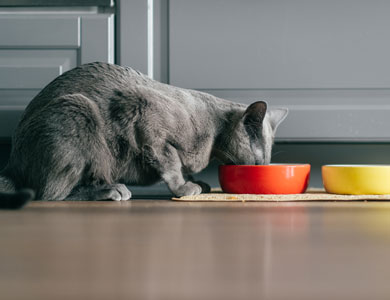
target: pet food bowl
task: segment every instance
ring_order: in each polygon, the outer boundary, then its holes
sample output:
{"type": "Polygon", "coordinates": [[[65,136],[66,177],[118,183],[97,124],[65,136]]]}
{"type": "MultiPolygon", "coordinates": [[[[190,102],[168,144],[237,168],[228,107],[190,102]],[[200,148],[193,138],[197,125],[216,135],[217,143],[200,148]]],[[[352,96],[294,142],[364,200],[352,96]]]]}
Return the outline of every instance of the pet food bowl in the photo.
{"type": "Polygon", "coordinates": [[[219,166],[219,181],[223,191],[227,193],[242,194],[297,194],[305,192],[309,182],[310,174],[310,164],[272,164],[270,165],[223,165],[219,166]]]}
{"type": "Polygon", "coordinates": [[[355,195],[378,194],[390,194],[390,165],[324,165],[322,168],[322,178],[325,189],[328,193],[337,194],[350,194],[355,195]]]}

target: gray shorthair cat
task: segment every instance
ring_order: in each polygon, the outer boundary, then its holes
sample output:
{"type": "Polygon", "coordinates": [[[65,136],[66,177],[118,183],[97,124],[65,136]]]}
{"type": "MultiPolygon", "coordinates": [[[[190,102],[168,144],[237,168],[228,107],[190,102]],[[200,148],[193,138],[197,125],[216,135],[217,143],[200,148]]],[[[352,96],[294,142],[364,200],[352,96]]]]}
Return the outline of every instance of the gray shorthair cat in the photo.
{"type": "Polygon", "coordinates": [[[208,184],[193,181],[191,174],[203,170],[214,157],[226,164],[270,164],[271,152],[275,130],[287,114],[287,109],[268,110],[265,102],[259,101],[248,106],[224,100],[202,92],[174,87],[153,80],[133,69],[110,64],[96,62],[77,67],[56,78],[39,93],[27,107],[14,134],[11,156],[7,166],[0,174],[0,207],[16,207],[33,198],[48,200],[100,200],[104,199],[129,200],[132,194],[125,185],[149,185],[161,180],[165,181],[172,192],[177,196],[198,194],[209,189],[208,184]]]}

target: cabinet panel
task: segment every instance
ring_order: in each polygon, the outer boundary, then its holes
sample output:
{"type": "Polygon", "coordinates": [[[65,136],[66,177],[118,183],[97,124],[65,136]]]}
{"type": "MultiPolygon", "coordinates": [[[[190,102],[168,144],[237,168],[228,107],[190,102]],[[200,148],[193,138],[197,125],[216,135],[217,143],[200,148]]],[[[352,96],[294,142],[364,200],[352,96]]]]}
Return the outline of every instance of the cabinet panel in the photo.
{"type": "Polygon", "coordinates": [[[45,16],[23,15],[21,16],[0,16],[0,47],[71,47],[76,48],[80,46],[80,17],[74,16],[45,16]]]}
{"type": "Polygon", "coordinates": [[[264,100],[272,107],[287,107],[290,112],[277,131],[276,140],[283,141],[374,141],[390,141],[390,135],[389,131],[390,125],[390,89],[368,89],[364,90],[358,89],[329,90],[307,89],[286,90],[269,89],[265,90],[202,90],[218,97],[242,103],[250,104],[255,101],[264,100]]]}
{"type": "Polygon", "coordinates": [[[12,134],[16,127],[23,112],[25,108],[25,106],[0,106],[0,139],[7,138],[8,138],[13,135],[12,134]]]}
{"type": "Polygon", "coordinates": [[[277,139],[283,141],[390,141],[390,101],[390,61],[387,56],[390,51],[390,39],[386,38],[390,27],[390,2],[378,0],[351,0],[327,1],[293,0],[264,1],[204,0],[195,1],[185,0],[169,0],[169,84],[202,90],[233,101],[248,103],[259,100],[266,100],[270,106],[281,106],[290,108],[290,113],[277,132],[277,139]]]}
{"type": "Polygon", "coordinates": [[[93,61],[114,62],[114,27],[112,14],[72,14],[52,15],[29,13],[14,13],[6,15],[0,15],[0,138],[9,138],[12,134],[25,107],[42,88],[59,75],[66,71],[75,67],[80,64],[93,61]]]}
{"type": "Polygon", "coordinates": [[[22,106],[24,107],[39,93],[40,89],[0,89],[0,97],[1,101],[0,110],[1,112],[1,108],[5,106],[22,106]]]}
{"type": "Polygon", "coordinates": [[[110,63],[114,63],[114,15],[104,15],[102,16],[92,16],[90,17],[86,16],[82,18],[81,31],[82,36],[81,55],[81,63],[87,63],[97,61],[105,61],[110,63]]]}
{"type": "Polygon", "coordinates": [[[70,69],[77,66],[77,50],[0,50],[0,89],[41,89],[57,76],[70,69]]]}
{"type": "Polygon", "coordinates": [[[16,127],[19,120],[27,104],[39,93],[40,89],[4,89],[0,88],[0,97],[1,101],[0,110],[0,142],[4,139],[9,139],[12,135],[13,132],[16,127]]]}
{"type": "Polygon", "coordinates": [[[389,141],[389,133],[390,123],[389,119],[390,113],[390,105],[382,106],[368,105],[366,106],[350,106],[346,107],[334,106],[299,106],[290,110],[290,116],[280,126],[278,130],[276,140],[291,141],[366,141],[389,141]]]}
{"type": "Polygon", "coordinates": [[[390,2],[378,0],[340,0],[336,1],[284,0],[273,1],[231,0],[171,0],[169,5],[170,13],[170,83],[188,88],[227,89],[261,89],[265,88],[280,89],[351,88],[390,88],[390,61],[387,56],[390,51],[390,39],[386,38],[390,27],[390,2]]]}
{"type": "Polygon", "coordinates": [[[0,138],[10,137],[25,107],[42,88],[59,75],[77,66],[77,49],[61,50],[23,50],[19,49],[13,50],[8,50],[2,49],[0,52],[0,138]]]}
{"type": "Polygon", "coordinates": [[[50,78],[52,79],[61,74],[61,70],[60,66],[32,66],[14,67],[16,66],[8,67],[4,67],[0,66],[0,77],[3,81],[0,81],[0,88],[7,88],[11,89],[26,88],[30,89],[36,87],[44,87],[46,83],[50,82],[50,78]]]}

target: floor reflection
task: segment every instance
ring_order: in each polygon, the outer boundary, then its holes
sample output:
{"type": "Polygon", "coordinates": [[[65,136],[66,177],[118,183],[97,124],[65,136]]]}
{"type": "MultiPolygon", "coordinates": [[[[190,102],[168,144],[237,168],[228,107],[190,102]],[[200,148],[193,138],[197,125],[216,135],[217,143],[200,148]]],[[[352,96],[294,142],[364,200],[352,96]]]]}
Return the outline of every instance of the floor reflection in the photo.
{"type": "Polygon", "coordinates": [[[135,201],[126,205],[109,204],[97,205],[63,203],[54,209],[52,204],[39,203],[20,212],[1,212],[0,225],[0,237],[4,246],[0,248],[0,289],[5,299],[59,299],[60,294],[66,298],[93,299],[321,299],[388,299],[390,295],[390,263],[388,259],[390,251],[390,203],[255,203],[180,203],[148,201],[135,201]]]}

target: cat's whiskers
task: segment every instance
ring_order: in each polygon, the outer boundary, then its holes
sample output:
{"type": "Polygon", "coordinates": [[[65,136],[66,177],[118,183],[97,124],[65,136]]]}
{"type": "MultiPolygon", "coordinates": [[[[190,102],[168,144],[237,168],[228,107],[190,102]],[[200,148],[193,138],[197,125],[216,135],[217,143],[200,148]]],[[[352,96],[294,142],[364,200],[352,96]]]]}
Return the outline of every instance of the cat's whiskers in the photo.
{"type": "Polygon", "coordinates": [[[279,152],[272,153],[271,157],[274,158],[276,155],[287,152],[285,151],[277,151],[279,152]]]}
{"type": "Polygon", "coordinates": [[[221,154],[222,154],[228,158],[233,164],[237,164],[237,162],[235,158],[231,153],[226,151],[220,150],[221,154]]]}

